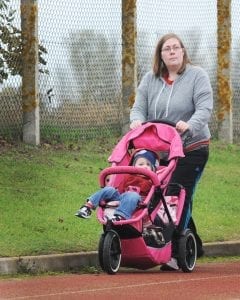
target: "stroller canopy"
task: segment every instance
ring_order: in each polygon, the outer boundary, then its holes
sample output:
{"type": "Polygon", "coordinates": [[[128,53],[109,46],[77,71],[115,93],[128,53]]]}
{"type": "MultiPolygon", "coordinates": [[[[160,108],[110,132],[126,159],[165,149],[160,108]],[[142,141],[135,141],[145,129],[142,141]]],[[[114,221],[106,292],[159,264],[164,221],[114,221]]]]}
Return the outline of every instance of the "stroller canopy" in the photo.
{"type": "Polygon", "coordinates": [[[128,163],[130,159],[130,154],[131,150],[142,148],[148,149],[157,152],[168,152],[168,160],[175,158],[184,157],[182,141],[180,136],[176,129],[172,126],[167,124],[161,123],[154,123],[148,122],[135,129],[131,130],[126,134],[123,137],[114,148],[112,153],[108,159],[109,163],[115,163],[118,165],[123,165],[128,163]]]}

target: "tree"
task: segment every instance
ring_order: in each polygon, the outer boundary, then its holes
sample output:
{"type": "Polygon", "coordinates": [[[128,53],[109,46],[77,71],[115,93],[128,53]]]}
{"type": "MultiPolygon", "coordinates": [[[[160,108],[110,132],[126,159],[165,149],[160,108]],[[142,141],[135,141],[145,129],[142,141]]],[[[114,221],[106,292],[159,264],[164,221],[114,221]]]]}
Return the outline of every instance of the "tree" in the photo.
{"type": "MultiPolygon", "coordinates": [[[[14,22],[16,10],[13,10],[9,3],[11,0],[0,0],[0,83],[3,83],[4,80],[7,80],[9,75],[15,76],[16,75],[22,75],[22,45],[21,30],[14,26],[14,22]]],[[[47,51],[43,45],[39,44],[39,65],[44,66],[47,64],[42,55],[47,53],[47,51]]],[[[45,73],[49,71],[40,67],[38,72],[45,73]]]]}
{"type": "Polygon", "coordinates": [[[70,59],[80,95],[82,100],[93,99],[96,101],[104,101],[109,100],[114,101],[117,96],[117,86],[119,86],[119,65],[116,56],[116,49],[114,49],[114,43],[111,43],[103,33],[96,32],[93,30],[82,30],[71,34],[70,59]]]}

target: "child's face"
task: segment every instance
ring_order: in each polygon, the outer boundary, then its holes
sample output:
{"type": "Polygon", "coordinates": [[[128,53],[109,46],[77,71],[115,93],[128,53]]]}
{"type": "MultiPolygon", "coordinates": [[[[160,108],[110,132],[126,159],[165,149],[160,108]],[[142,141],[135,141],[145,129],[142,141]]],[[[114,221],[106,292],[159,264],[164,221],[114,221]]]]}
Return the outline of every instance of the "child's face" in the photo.
{"type": "Polygon", "coordinates": [[[136,161],[135,163],[135,167],[139,167],[144,168],[150,170],[152,170],[152,168],[151,164],[147,159],[143,157],[139,157],[136,161]]]}

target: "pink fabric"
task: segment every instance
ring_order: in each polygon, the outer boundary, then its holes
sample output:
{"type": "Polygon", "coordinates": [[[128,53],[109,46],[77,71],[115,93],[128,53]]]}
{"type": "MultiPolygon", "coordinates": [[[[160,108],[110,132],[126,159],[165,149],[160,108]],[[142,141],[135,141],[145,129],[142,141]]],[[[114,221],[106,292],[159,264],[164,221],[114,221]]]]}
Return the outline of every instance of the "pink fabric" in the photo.
{"type": "Polygon", "coordinates": [[[171,257],[171,253],[172,247],[171,243],[167,244],[162,248],[153,248],[146,245],[142,237],[132,239],[125,239],[121,240],[121,249],[122,253],[121,262],[121,266],[133,267],[137,267],[139,269],[147,269],[158,265],[163,264],[169,261],[171,257]]]}

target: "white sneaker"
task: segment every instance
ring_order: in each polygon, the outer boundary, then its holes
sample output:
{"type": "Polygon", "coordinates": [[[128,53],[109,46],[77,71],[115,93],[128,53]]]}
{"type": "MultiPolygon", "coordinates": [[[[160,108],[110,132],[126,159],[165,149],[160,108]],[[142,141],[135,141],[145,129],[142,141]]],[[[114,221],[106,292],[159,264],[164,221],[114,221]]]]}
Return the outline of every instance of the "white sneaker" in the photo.
{"type": "Polygon", "coordinates": [[[86,219],[91,217],[91,209],[88,207],[84,205],[85,206],[83,206],[79,209],[75,215],[76,216],[81,218],[85,218],[86,219]]]}
{"type": "Polygon", "coordinates": [[[160,269],[163,271],[174,271],[179,270],[179,265],[178,267],[177,261],[176,259],[172,257],[169,262],[165,263],[167,264],[162,265],[160,269]]]}

